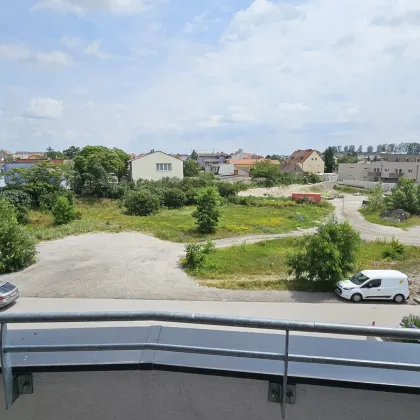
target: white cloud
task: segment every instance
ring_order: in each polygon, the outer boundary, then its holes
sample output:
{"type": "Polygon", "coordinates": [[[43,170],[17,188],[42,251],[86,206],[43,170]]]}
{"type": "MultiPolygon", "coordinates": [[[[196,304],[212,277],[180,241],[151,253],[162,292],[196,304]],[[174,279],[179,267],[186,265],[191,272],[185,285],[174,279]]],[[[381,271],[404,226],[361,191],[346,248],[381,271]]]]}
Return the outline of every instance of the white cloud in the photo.
{"type": "Polygon", "coordinates": [[[81,47],[83,43],[82,39],[79,37],[75,37],[67,36],[61,38],[61,43],[65,46],[70,49],[76,49],[81,47]]]}
{"type": "Polygon", "coordinates": [[[26,47],[21,45],[5,44],[0,44],[0,57],[3,57],[13,61],[18,61],[24,63],[31,63],[48,67],[55,66],[69,66],[75,63],[69,54],[57,50],[48,52],[31,51],[26,47]]]}
{"type": "Polygon", "coordinates": [[[101,59],[111,59],[113,56],[104,51],[101,47],[101,42],[100,40],[96,40],[88,44],[84,50],[86,54],[94,56],[101,59]]]}
{"type": "Polygon", "coordinates": [[[49,9],[56,12],[65,13],[71,13],[79,15],[82,15],[87,12],[104,11],[119,14],[128,14],[142,12],[149,8],[151,1],[149,0],[41,0],[34,6],[34,10],[45,9],[49,9]]]}
{"type": "Polygon", "coordinates": [[[63,108],[63,101],[49,98],[40,98],[32,99],[24,115],[25,117],[32,118],[57,119],[62,116],[63,108]]]}

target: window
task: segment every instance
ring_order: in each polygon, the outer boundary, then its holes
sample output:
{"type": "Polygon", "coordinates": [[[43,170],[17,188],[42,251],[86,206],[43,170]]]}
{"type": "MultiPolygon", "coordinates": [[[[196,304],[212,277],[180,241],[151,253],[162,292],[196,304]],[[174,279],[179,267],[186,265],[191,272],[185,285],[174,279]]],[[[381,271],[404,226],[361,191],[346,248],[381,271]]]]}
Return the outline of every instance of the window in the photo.
{"type": "Polygon", "coordinates": [[[396,169],[395,172],[398,173],[402,173],[402,169],[396,169]]]}
{"type": "Polygon", "coordinates": [[[408,169],[408,173],[413,173],[413,169],[408,169]]]}
{"type": "Polygon", "coordinates": [[[389,169],[387,168],[386,167],[385,172],[389,172],[389,169]]]}
{"type": "Polygon", "coordinates": [[[364,288],[377,288],[381,286],[381,280],[379,279],[375,279],[366,283],[363,287],[364,288]]]}
{"type": "Polygon", "coordinates": [[[406,162],[409,162],[409,160],[410,159],[406,158],[406,162]]]}
{"type": "Polygon", "coordinates": [[[416,158],[416,162],[420,162],[420,159],[418,158],[416,158]]]}
{"type": "Polygon", "coordinates": [[[156,170],[159,171],[171,171],[172,169],[172,164],[170,163],[157,163],[156,166],[156,170]]]}

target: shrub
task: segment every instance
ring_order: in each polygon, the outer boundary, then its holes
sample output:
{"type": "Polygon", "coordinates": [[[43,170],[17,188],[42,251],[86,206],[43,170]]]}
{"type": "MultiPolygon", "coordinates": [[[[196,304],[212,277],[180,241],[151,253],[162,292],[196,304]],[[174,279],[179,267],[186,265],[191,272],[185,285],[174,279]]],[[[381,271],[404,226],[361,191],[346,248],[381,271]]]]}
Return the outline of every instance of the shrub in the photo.
{"type": "Polygon", "coordinates": [[[123,204],[126,210],[127,214],[131,215],[144,216],[155,214],[159,211],[160,207],[160,198],[148,190],[144,189],[140,189],[140,190],[128,192],[124,198],[123,204]]]}
{"type": "Polygon", "coordinates": [[[184,267],[189,268],[195,270],[203,267],[205,260],[207,255],[214,251],[215,247],[213,241],[208,241],[204,244],[198,244],[192,243],[186,245],[186,256],[184,264],[184,267]]]}
{"type": "Polygon", "coordinates": [[[351,226],[348,222],[338,223],[334,218],[329,221],[318,228],[317,234],[305,237],[302,241],[302,245],[299,250],[288,254],[286,258],[286,262],[289,267],[289,274],[294,274],[296,280],[316,281],[333,283],[345,277],[352,269],[357,259],[358,253],[361,243],[360,235],[351,226]]]}
{"type": "Polygon", "coordinates": [[[52,209],[55,224],[60,225],[67,224],[79,217],[76,211],[75,206],[69,202],[68,198],[64,196],[59,196],[55,204],[52,209]]]}
{"type": "Polygon", "coordinates": [[[36,250],[36,244],[35,240],[24,227],[18,224],[14,208],[11,204],[4,200],[0,200],[0,274],[15,272],[27,267],[35,262],[36,250]]]}
{"type": "Polygon", "coordinates": [[[219,193],[222,197],[228,197],[235,196],[239,190],[239,186],[236,184],[223,181],[217,184],[217,186],[219,193]]]}
{"type": "MultiPolygon", "coordinates": [[[[419,316],[411,314],[408,316],[404,316],[401,321],[399,325],[403,328],[418,329],[420,328],[420,316],[419,316]]],[[[394,339],[390,341],[393,341],[411,343],[420,343],[420,340],[414,340],[394,339]]]]}
{"type": "Polygon", "coordinates": [[[31,196],[27,193],[19,189],[12,189],[4,188],[0,190],[0,199],[2,199],[13,205],[15,209],[17,219],[19,223],[26,223],[28,215],[29,210],[32,204],[31,196]]]}
{"type": "Polygon", "coordinates": [[[186,191],[186,205],[195,205],[196,203],[196,197],[198,193],[198,189],[196,188],[191,188],[186,191]]]}
{"type": "Polygon", "coordinates": [[[404,257],[405,249],[404,245],[398,240],[394,237],[393,237],[386,248],[384,249],[382,254],[383,258],[389,259],[392,260],[400,260],[404,257]]]}
{"type": "Polygon", "coordinates": [[[196,210],[192,214],[195,219],[198,226],[198,231],[205,234],[215,232],[219,220],[220,214],[219,207],[221,203],[221,198],[219,193],[215,187],[205,187],[200,189],[198,193],[196,198],[197,206],[196,210]]]}
{"type": "Polygon", "coordinates": [[[181,189],[177,188],[173,188],[166,191],[164,197],[164,201],[166,206],[173,209],[178,208],[185,206],[186,202],[186,195],[181,189]]]}
{"type": "Polygon", "coordinates": [[[407,212],[412,214],[416,214],[420,213],[420,189],[418,185],[414,181],[414,180],[402,177],[399,180],[396,186],[392,190],[390,198],[390,204],[393,209],[402,209],[407,212]]]}
{"type": "Polygon", "coordinates": [[[369,202],[367,208],[367,210],[371,212],[378,211],[382,210],[385,206],[385,202],[383,190],[381,185],[376,185],[369,193],[369,202]]]}

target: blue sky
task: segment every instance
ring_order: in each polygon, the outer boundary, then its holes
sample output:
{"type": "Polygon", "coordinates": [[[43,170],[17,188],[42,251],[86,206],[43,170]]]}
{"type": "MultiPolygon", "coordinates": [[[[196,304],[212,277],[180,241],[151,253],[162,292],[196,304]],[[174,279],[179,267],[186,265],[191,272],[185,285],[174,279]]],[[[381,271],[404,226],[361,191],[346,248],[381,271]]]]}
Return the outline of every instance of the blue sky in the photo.
{"type": "Polygon", "coordinates": [[[258,153],[288,153],[297,148],[324,148],[329,145],[347,144],[364,145],[392,142],[420,141],[420,2],[409,0],[228,0],[1,0],[0,5],[0,148],[12,150],[43,150],[51,146],[59,151],[71,145],[101,144],[120,147],[129,152],[140,153],[154,148],[170,152],[188,152],[194,149],[231,151],[238,148],[258,153]]]}

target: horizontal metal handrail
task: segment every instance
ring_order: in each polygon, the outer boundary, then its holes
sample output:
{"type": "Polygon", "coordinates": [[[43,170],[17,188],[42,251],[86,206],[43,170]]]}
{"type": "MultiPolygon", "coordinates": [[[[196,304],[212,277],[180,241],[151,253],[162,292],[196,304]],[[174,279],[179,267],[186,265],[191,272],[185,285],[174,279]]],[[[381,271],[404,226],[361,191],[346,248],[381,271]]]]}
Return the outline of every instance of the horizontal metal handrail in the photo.
{"type": "Polygon", "coordinates": [[[82,312],[22,313],[0,314],[0,324],[17,323],[22,324],[35,323],[90,322],[135,321],[155,321],[175,323],[222,326],[245,328],[303,332],[363,336],[372,336],[413,340],[420,340],[420,329],[392,328],[338,324],[283,320],[266,318],[235,317],[231,316],[178,313],[178,312],[143,311],[121,312],[82,312]]]}

